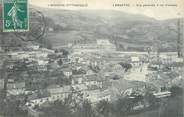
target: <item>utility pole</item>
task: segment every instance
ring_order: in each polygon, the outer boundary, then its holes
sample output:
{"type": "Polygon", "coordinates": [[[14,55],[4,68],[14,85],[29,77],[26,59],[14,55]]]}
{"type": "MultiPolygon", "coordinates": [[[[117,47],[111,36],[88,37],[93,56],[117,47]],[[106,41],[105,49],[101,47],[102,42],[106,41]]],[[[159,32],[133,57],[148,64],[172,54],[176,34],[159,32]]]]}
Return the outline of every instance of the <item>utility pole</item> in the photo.
{"type": "Polygon", "coordinates": [[[183,27],[184,23],[183,25],[184,21],[183,22],[184,18],[178,18],[177,23],[176,21],[177,29],[171,29],[170,27],[170,30],[174,31],[177,35],[177,40],[176,44],[177,48],[177,54],[178,58],[181,58],[183,56],[182,51],[183,47],[182,49],[183,43],[184,42],[183,39],[184,37],[183,32],[184,28],[183,27]]]}
{"type": "Polygon", "coordinates": [[[177,42],[177,50],[178,58],[181,58],[183,56],[182,51],[182,47],[183,43],[182,40],[183,36],[183,34],[182,30],[183,32],[182,27],[183,23],[182,22],[182,18],[179,18],[177,22],[177,28],[178,26],[177,32],[178,30],[177,35],[178,33],[177,42]]]}

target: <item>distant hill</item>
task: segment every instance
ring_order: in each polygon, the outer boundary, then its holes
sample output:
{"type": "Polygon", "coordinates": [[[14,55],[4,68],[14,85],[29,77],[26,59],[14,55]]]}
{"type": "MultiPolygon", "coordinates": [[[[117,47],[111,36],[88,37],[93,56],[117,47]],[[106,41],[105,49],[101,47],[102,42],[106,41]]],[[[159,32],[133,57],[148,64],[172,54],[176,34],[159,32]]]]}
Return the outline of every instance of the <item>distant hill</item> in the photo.
{"type": "Polygon", "coordinates": [[[176,51],[177,33],[173,30],[177,30],[177,19],[173,19],[169,20],[161,21],[148,17],[140,15],[128,14],[120,11],[104,10],[71,10],[49,9],[41,8],[30,6],[41,11],[45,15],[45,19],[47,23],[47,27],[54,30],[49,32],[45,35],[45,39],[50,41],[54,47],[62,46],[68,43],[89,43],[94,42],[99,39],[109,39],[112,43],[116,44],[119,50],[128,50],[132,51],[136,50],[139,51],[143,51],[145,48],[150,47],[158,48],[162,51],[176,51]]]}
{"type": "Polygon", "coordinates": [[[59,46],[65,44],[69,42],[89,42],[94,41],[98,39],[108,39],[112,42],[116,44],[120,50],[138,50],[142,51],[147,47],[153,46],[153,47],[157,48],[156,45],[162,51],[176,51],[177,33],[176,34],[177,28],[177,19],[173,19],[161,21],[145,16],[139,15],[128,14],[120,11],[100,10],[76,10],[78,11],[72,10],[63,10],[39,9],[44,13],[46,17],[51,18],[54,22],[56,24],[60,26],[60,30],[48,34],[47,38],[50,39],[54,46],[59,46]]]}

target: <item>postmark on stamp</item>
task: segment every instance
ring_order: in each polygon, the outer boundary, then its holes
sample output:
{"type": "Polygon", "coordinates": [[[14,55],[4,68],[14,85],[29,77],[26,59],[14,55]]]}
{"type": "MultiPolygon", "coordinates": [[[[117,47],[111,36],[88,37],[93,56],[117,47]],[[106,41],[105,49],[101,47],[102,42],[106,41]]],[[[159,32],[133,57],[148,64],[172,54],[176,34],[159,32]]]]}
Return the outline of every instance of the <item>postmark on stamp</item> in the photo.
{"type": "Polygon", "coordinates": [[[46,30],[46,23],[44,15],[42,12],[37,10],[33,8],[29,8],[29,31],[23,32],[15,31],[14,34],[19,38],[24,41],[33,41],[41,39],[44,35],[46,30]]]}
{"type": "Polygon", "coordinates": [[[28,0],[3,0],[2,4],[3,8],[3,32],[12,32],[10,31],[14,32],[17,31],[21,32],[24,31],[28,31],[29,29],[29,20],[28,15],[29,17],[28,10],[28,0]]]}

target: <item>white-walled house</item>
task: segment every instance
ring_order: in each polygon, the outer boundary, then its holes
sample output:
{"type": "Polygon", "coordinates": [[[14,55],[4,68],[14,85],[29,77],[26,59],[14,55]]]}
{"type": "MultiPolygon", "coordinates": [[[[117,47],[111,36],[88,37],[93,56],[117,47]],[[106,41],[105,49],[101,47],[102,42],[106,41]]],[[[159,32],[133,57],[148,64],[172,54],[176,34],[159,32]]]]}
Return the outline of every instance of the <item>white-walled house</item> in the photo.
{"type": "Polygon", "coordinates": [[[68,68],[63,68],[65,69],[62,69],[63,74],[68,78],[71,76],[72,76],[72,69],[68,68]]]}

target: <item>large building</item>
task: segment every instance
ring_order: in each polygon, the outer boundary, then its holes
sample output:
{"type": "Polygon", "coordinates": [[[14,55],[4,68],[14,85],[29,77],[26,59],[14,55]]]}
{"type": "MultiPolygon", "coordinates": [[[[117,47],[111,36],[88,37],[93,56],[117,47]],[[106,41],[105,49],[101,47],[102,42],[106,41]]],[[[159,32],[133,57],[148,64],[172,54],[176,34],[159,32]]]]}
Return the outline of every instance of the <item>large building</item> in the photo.
{"type": "Polygon", "coordinates": [[[116,46],[114,44],[110,43],[110,41],[106,39],[102,40],[97,40],[96,43],[88,44],[78,44],[74,46],[73,47],[74,52],[79,51],[88,52],[103,51],[110,51],[108,50],[113,51],[117,50],[116,49],[116,46]]]}

